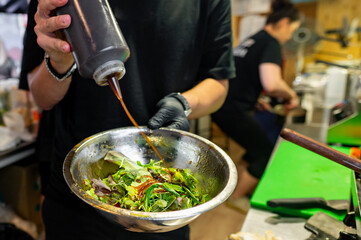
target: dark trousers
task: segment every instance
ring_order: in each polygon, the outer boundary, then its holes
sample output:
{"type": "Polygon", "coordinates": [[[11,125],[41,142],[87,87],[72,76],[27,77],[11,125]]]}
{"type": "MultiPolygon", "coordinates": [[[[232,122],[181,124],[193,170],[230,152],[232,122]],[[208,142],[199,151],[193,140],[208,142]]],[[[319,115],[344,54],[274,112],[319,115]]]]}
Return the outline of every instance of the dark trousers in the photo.
{"type": "Polygon", "coordinates": [[[267,165],[269,159],[273,150],[273,145],[261,125],[256,121],[251,112],[239,111],[229,111],[221,110],[212,115],[212,119],[220,128],[224,132],[241,146],[247,150],[243,158],[249,165],[247,171],[253,176],[260,179],[267,165]]]}
{"type": "Polygon", "coordinates": [[[285,121],[285,117],[283,116],[279,116],[273,113],[266,111],[255,111],[254,116],[255,120],[262,126],[268,137],[273,145],[273,147],[276,143],[279,137],[279,135],[283,127],[285,121]]]}
{"type": "Polygon", "coordinates": [[[76,199],[73,204],[66,203],[46,197],[43,204],[42,213],[45,226],[46,240],[171,240],[189,240],[189,227],[186,226],[176,230],[164,233],[138,233],[125,230],[120,226],[109,221],[103,217],[90,206],[80,200],[76,199]]]}

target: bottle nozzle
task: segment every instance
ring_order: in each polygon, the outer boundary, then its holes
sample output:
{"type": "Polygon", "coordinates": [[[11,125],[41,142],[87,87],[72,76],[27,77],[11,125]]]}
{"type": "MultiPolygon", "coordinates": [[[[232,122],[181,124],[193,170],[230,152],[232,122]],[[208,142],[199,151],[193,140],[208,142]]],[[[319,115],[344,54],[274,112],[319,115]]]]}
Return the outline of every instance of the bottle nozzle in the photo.
{"type": "Polygon", "coordinates": [[[95,70],[93,77],[96,83],[101,86],[104,86],[108,85],[108,81],[109,77],[116,78],[117,80],[121,79],[124,75],[126,71],[123,62],[119,60],[115,60],[104,63],[95,70]]]}

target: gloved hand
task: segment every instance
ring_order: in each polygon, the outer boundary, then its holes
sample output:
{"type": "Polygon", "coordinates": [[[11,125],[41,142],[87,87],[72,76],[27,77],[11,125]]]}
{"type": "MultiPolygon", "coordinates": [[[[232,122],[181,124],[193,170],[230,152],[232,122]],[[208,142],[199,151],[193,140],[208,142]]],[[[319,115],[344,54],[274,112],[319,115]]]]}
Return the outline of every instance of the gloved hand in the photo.
{"type": "Polygon", "coordinates": [[[189,111],[190,114],[190,109],[188,104],[185,98],[179,93],[173,93],[166,96],[157,103],[156,107],[160,110],[149,120],[148,125],[149,129],[157,129],[161,127],[171,128],[180,130],[189,131],[190,126],[185,111],[189,111]]]}

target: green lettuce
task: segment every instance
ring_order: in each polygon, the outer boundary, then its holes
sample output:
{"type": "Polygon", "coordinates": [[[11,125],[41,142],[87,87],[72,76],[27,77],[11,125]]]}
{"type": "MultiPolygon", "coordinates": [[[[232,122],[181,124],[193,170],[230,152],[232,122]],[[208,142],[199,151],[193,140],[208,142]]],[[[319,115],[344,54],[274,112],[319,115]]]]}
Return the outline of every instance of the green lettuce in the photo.
{"type": "Polygon", "coordinates": [[[103,202],[117,207],[140,211],[151,212],[156,212],[171,211],[189,208],[205,202],[209,200],[208,194],[202,194],[197,186],[198,182],[189,169],[184,169],[168,168],[163,167],[161,161],[157,162],[152,160],[147,164],[142,165],[140,162],[134,163],[123,154],[115,151],[109,151],[104,158],[104,161],[117,165],[118,169],[114,172],[105,174],[101,174],[96,178],[84,181],[87,189],[87,194],[91,197],[103,202]]]}

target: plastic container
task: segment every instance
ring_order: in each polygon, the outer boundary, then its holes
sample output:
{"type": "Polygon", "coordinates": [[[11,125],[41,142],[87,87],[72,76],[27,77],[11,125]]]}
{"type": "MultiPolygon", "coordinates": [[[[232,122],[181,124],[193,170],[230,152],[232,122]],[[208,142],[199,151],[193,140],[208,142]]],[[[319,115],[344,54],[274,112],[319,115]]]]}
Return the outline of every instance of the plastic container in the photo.
{"type": "Polygon", "coordinates": [[[345,101],[346,85],[348,72],[347,69],[345,69],[337,67],[329,67],[327,70],[328,77],[326,87],[325,95],[326,101],[329,107],[332,107],[339,103],[341,103],[344,99],[345,101]]]}
{"type": "Polygon", "coordinates": [[[57,10],[57,15],[69,14],[72,18],[70,26],[64,30],[67,41],[69,42],[73,51],[73,55],[79,71],[80,75],[85,78],[93,78],[100,86],[108,85],[107,81],[109,77],[114,77],[118,80],[122,78],[125,73],[124,63],[128,58],[130,54],[129,49],[109,5],[108,0],[69,0],[67,4],[57,10]]]}

